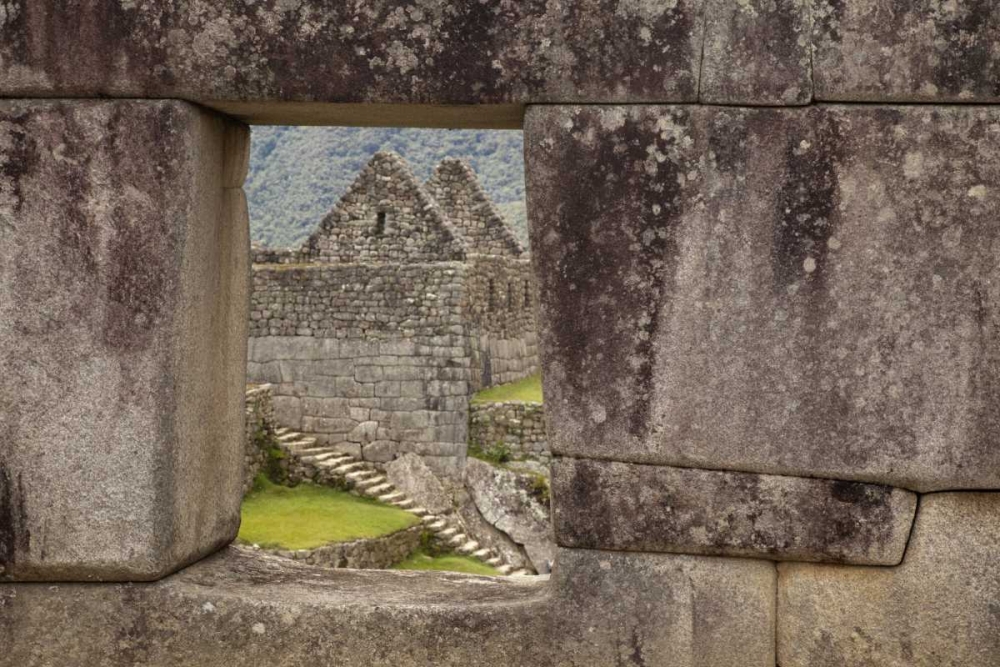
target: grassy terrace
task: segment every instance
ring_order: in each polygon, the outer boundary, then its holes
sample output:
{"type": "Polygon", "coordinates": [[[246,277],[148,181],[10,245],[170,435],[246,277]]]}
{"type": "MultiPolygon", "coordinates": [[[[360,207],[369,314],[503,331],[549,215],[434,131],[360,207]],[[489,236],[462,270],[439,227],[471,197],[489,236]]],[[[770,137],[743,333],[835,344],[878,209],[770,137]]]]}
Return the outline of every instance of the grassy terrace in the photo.
{"type": "Polygon", "coordinates": [[[540,372],[516,382],[484,389],[473,396],[472,403],[508,402],[543,402],[541,378],[540,372]]]}
{"type": "Polygon", "coordinates": [[[495,576],[499,574],[497,570],[473,558],[452,554],[436,556],[429,555],[419,550],[406,560],[396,565],[393,569],[404,570],[425,570],[448,571],[464,573],[495,576]]]}
{"type": "Polygon", "coordinates": [[[242,508],[242,523],[239,534],[239,540],[265,547],[292,550],[316,548],[326,544],[387,535],[417,524],[420,520],[414,515],[390,506],[334,489],[306,484],[291,488],[274,484],[262,475],[255,480],[254,490],[245,498],[242,508]]]}

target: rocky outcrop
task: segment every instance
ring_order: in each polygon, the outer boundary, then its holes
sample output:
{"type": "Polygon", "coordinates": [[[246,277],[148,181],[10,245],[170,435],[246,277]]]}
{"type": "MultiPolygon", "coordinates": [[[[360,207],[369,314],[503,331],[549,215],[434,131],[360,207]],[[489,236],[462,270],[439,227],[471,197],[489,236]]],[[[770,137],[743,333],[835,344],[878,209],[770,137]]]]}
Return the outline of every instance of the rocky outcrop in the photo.
{"type": "Polygon", "coordinates": [[[411,453],[394,460],[385,465],[385,475],[388,481],[393,484],[398,491],[404,494],[433,514],[441,514],[453,511],[454,503],[441,482],[420,456],[411,453]]]}
{"type": "Polygon", "coordinates": [[[490,525],[506,534],[512,541],[523,547],[535,570],[541,573],[549,572],[554,557],[555,547],[549,508],[541,503],[532,493],[533,476],[516,473],[493,466],[481,460],[471,458],[467,461],[464,478],[467,490],[480,514],[490,525]]]}

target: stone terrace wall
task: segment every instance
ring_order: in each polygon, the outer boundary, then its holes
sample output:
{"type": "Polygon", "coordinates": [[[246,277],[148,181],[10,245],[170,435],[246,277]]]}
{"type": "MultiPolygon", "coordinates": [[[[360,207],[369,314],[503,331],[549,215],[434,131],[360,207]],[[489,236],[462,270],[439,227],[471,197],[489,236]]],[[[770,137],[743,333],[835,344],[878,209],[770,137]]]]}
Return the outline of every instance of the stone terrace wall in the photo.
{"type": "Polygon", "coordinates": [[[473,392],[485,387],[512,382],[531,375],[539,370],[538,344],[535,315],[537,303],[535,286],[530,270],[530,260],[496,257],[472,256],[465,279],[462,306],[462,318],[469,330],[473,373],[471,379],[473,392]]]}
{"type": "Polygon", "coordinates": [[[255,266],[248,371],[250,380],[274,383],[274,403],[279,422],[369,461],[384,462],[409,451],[421,455],[435,471],[450,474],[460,469],[466,447],[469,382],[469,347],[460,316],[464,264],[436,263],[424,265],[387,266],[365,265],[255,266]]]}
{"type": "Polygon", "coordinates": [[[253,480],[263,467],[267,459],[267,442],[274,437],[274,432],[277,427],[274,411],[272,386],[268,384],[248,386],[246,393],[245,422],[244,436],[245,448],[244,479],[243,494],[248,493],[253,485],[253,480]]]}
{"type": "Polygon", "coordinates": [[[487,447],[502,442],[516,455],[525,455],[547,460],[551,458],[547,440],[544,405],[540,403],[512,402],[499,402],[495,403],[471,403],[469,410],[469,441],[487,447]]]}
{"type": "Polygon", "coordinates": [[[401,562],[418,550],[424,528],[420,524],[391,534],[375,538],[330,544],[309,550],[277,551],[278,555],[317,566],[335,568],[368,569],[387,569],[401,562]]]}
{"type": "Polygon", "coordinates": [[[373,157],[335,207],[322,221],[319,228],[306,242],[303,251],[310,259],[326,263],[418,263],[464,259],[466,247],[460,235],[445,218],[434,200],[429,197],[401,158],[394,153],[380,152],[373,157]]]}

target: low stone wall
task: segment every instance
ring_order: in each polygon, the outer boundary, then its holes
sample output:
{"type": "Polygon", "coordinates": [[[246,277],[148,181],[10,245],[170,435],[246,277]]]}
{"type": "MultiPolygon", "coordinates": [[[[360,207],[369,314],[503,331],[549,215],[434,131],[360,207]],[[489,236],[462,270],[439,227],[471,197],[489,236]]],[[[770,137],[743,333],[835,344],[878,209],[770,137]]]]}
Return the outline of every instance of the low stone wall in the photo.
{"type": "Polygon", "coordinates": [[[501,402],[497,403],[470,403],[469,440],[485,448],[502,441],[514,454],[526,455],[546,460],[551,458],[546,433],[544,404],[540,403],[516,402],[501,402]]]}
{"type": "Polygon", "coordinates": [[[420,547],[421,535],[424,529],[421,524],[381,537],[327,545],[311,550],[277,551],[278,555],[312,565],[334,568],[369,569],[387,569],[406,559],[420,547]]]}
{"type": "Polygon", "coordinates": [[[274,414],[272,386],[268,384],[261,385],[249,385],[246,391],[245,416],[245,453],[243,494],[248,493],[252,487],[254,479],[264,466],[267,459],[267,449],[277,427],[274,414]]]}

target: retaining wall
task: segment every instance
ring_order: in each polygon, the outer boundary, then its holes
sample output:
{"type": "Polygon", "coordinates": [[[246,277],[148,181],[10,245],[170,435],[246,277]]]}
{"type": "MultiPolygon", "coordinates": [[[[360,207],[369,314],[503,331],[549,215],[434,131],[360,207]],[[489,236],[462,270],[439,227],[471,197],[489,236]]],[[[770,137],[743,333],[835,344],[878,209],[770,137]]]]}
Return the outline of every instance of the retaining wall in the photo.
{"type": "Polygon", "coordinates": [[[496,403],[471,403],[469,410],[469,440],[485,448],[498,443],[503,443],[516,455],[524,455],[547,460],[552,457],[547,443],[544,405],[540,403],[514,402],[498,402],[496,403]]]}

